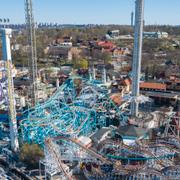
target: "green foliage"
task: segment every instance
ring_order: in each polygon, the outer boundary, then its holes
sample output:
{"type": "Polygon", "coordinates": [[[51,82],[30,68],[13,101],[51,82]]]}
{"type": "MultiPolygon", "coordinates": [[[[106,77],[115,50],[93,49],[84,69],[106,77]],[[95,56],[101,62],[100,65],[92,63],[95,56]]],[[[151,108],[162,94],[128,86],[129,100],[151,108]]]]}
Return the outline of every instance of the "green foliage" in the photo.
{"type": "Polygon", "coordinates": [[[88,67],[88,60],[86,59],[74,59],[73,61],[73,65],[75,69],[84,68],[82,69],[87,69],[88,67]]]}
{"type": "Polygon", "coordinates": [[[29,168],[38,168],[39,162],[39,161],[44,155],[43,150],[38,146],[40,145],[34,144],[24,144],[21,149],[20,152],[20,157],[21,161],[25,163],[28,167],[29,168]]]}
{"type": "Polygon", "coordinates": [[[13,51],[12,54],[13,62],[16,66],[20,66],[18,65],[23,66],[27,66],[28,64],[28,57],[27,53],[22,53],[24,52],[17,50],[19,51],[13,51]]]}
{"type": "Polygon", "coordinates": [[[174,51],[175,50],[175,46],[174,48],[170,42],[165,42],[161,44],[160,49],[164,50],[165,51],[174,51]]]}
{"type": "Polygon", "coordinates": [[[167,52],[176,50],[174,49],[176,48],[172,46],[172,42],[166,39],[144,39],[143,44],[143,50],[146,52],[152,53],[162,51],[167,52]]]}
{"type": "Polygon", "coordinates": [[[145,80],[148,81],[149,79],[149,66],[147,66],[145,72],[145,80]]]}
{"type": "MultiPolygon", "coordinates": [[[[130,34],[133,35],[133,28],[129,26],[119,25],[96,25],[98,26],[83,28],[74,28],[52,29],[37,29],[36,33],[37,41],[37,53],[38,59],[49,59],[48,55],[44,54],[44,48],[46,48],[48,44],[52,43],[55,39],[62,38],[65,36],[72,36],[73,45],[74,45],[81,40],[84,45],[88,46],[88,41],[96,39],[101,40],[109,30],[113,30],[117,29],[120,30],[120,35],[130,34]]],[[[171,45],[175,42],[169,39],[144,39],[143,51],[150,55],[144,63],[150,64],[153,62],[147,60],[153,60],[153,54],[163,50],[169,56],[166,58],[175,59],[176,63],[180,63],[179,60],[180,54],[178,53],[179,49],[174,49],[176,48],[171,45]]],[[[27,35],[24,30],[20,33],[13,33],[12,43],[22,45],[21,49],[17,51],[12,51],[13,62],[17,65],[28,65],[28,59],[26,50],[27,40],[27,35]]],[[[143,31],[163,31],[168,32],[171,38],[175,38],[180,41],[180,28],[173,26],[162,26],[156,25],[154,26],[145,26],[143,31]]],[[[102,54],[100,50],[99,52],[95,52],[95,55],[92,55],[94,60],[103,60],[107,65],[111,61],[111,57],[107,54],[102,54]]],[[[133,40],[117,40],[113,42],[118,46],[121,47],[133,47],[133,40]]],[[[82,56],[82,58],[77,60],[73,60],[74,67],[77,68],[87,67],[87,61],[81,60],[86,56],[82,56]]],[[[38,67],[44,67],[53,65],[57,65],[59,66],[67,63],[66,61],[59,63],[55,60],[49,64],[38,61],[38,67]]],[[[1,56],[1,49],[0,51],[0,58],[1,56]]]]}
{"type": "Polygon", "coordinates": [[[110,53],[106,52],[103,52],[101,56],[101,57],[105,64],[106,64],[110,63],[112,59],[110,53]]]}
{"type": "Polygon", "coordinates": [[[162,42],[162,40],[160,39],[144,39],[143,42],[143,50],[146,52],[155,53],[153,52],[158,52],[161,46],[162,42]]]}

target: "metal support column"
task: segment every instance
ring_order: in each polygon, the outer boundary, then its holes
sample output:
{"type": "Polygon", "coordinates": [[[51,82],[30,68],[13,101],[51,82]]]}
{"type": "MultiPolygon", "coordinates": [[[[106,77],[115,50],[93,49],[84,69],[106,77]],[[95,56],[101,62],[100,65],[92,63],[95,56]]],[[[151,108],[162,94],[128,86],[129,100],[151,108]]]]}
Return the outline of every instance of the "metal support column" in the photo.
{"type": "Polygon", "coordinates": [[[107,81],[106,73],[106,69],[104,64],[102,71],[102,81],[105,85],[107,81]]]}

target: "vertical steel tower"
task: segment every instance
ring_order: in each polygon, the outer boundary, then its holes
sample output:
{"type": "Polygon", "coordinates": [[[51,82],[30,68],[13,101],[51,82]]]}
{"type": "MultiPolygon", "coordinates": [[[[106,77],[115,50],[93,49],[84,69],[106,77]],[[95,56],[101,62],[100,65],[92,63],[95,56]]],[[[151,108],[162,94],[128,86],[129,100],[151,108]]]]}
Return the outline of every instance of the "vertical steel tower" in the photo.
{"type": "Polygon", "coordinates": [[[133,116],[137,116],[138,114],[138,108],[139,104],[138,103],[139,89],[139,85],[141,69],[142,50],[143,29],[144,10],[144,0],[136,0],[135,20],[134,38],[134,42],[133,59],[133,68],[132,89],[132,93],[133,99],[131,105],[131,115],[133,116]]]}
{"type": "Polygon", "coordinates": [[[14,94],[14,87],[12,73],[12,65],[11,52],[10,39],[12,32],[12,30],[10,29],[3,29],[1,30],[2,36],[2,48],[3,60],[6,61],[6,65],[8,84],[7,90],[8,94],[8,99],[9,115],[10,133],[11,143],[11,147],[14,152],[15,152],[19,149],[18,136],[17,124],[16,115],[15,101],[14,94]]]}
{"type": "Polygon", "coordinates": [[[32,105],[35,105],[37,101],[37,85],[36,80],[37,82],[37,59],[36,44],[36,40],[35,25],[33,13],[32,6],[32,0],[25,0],[25,4],[26,20],[26,24],[27,34],[29,50],[28,49],[29,56],[28,67],[29,65],[30,83],[31,86],[30,91],[30,96],[32,100],[32,105]]]}

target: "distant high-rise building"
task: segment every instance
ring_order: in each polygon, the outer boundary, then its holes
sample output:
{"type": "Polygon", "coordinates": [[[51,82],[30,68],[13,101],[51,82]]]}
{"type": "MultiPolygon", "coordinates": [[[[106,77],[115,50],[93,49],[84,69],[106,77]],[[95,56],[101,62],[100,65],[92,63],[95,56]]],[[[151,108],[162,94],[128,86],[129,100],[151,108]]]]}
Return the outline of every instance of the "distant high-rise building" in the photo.
{"type": "Polygon", "coordinates": [[[134,12],[132,10],[131,15],[131,27],[135,26],[134,25],[134,12]]]}

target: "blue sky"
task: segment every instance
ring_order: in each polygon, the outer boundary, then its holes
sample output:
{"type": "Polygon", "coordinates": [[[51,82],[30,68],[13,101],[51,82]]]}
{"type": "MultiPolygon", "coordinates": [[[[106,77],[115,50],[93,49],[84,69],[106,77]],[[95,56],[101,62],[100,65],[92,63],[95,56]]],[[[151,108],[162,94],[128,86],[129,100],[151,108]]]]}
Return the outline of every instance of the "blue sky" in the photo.
{"type": "MultiPolygon", "coordinates": [[[[89,24],[87,23],[96,24],[130,24],[130,14],[133,9],[134,11],[134,4],[135,0],[33,0],[34,4],[35,18],[37,22],[50,22],[84,24],[89,24]]],[[[180,4],[180,0],[145,0],[145,20],[146,24],[163,24],[180,25],[180,10],[179,12],[180,4]]],[[[24,23],[24,0],[1,0],[0,9],[0,18],[10,18],[12,23],[24,23]]]]}

